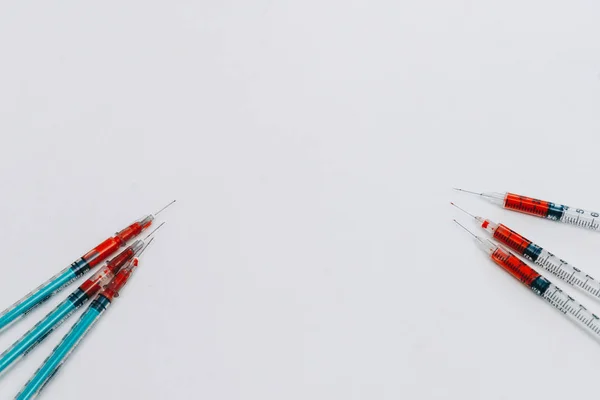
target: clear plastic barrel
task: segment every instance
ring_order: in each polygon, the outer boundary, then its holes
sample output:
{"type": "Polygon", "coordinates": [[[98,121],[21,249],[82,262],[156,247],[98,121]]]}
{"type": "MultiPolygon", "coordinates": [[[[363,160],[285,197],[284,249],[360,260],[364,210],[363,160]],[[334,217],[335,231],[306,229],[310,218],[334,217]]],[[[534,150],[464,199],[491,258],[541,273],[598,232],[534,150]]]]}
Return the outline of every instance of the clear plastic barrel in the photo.
{"type": "Polygon", "coordinates": [[[567,283],[575,287],[596,299],[600,299],[600,282],[563,260],[557,257],[553,254],[543,249],[540,255],[536,260],[535,263],[567,283]]]}
{"type": "Polygon", "coordinates": [[[600,319],[586,308],[553,284],[551,284],[544,293],[542,297],[554,307],[564,314],[575,323],[588,333],[598,340],[600,340],[600,319]]]}

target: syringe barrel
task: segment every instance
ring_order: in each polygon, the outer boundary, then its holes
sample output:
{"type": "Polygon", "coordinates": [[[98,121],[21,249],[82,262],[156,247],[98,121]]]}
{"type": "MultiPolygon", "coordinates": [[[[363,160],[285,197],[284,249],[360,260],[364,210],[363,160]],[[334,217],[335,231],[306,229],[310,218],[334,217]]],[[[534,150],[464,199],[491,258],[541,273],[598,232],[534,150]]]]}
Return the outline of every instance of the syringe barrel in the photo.
{"type": "Polygon", "coordinates": [[[64,363],[85,337],[99,319],[110,303],[106,301],[104,305],[97,298],[84,313],[58,345],[17,396],[14,400],[28,400],[37,397],[41,391],[45,388],[50,380],[54,378],[64,363]]]}
{"type": "Polygon", "coordinates": [[[566,206],[558,206],[561,207],[561,212],[556,214],[556,218],[551,218],[567,224],[573,225],[597,231],[600,230],[600,213],[566,206]]]}
{"type": "Polygon", "coordinates": [[[508,209],[544,218],[547,218],[550,208],[550,203],[549,202],[512,193],[507,193],[504,202],[504,207],[508,209]]]}
{"type": "Polygon", "coordinates": [[[539,293],[543,293],[547,289],[548,281],[546,280],[538,273],[513,254],[500,247],[491,255],[492,260],[510,274],[528,287],[539,293]]]}
{"type": "Polygon", "coordinates": [[[519,212],[578,226],[597,231],[600,230],[600,213],[572,207],[511,193],[507,193],[504,200],[504,208],[519,212]]]}
{"type": "Polygon", "coordinates": [[[600,299],[600,283],[587,273],[571,265],[566,261],[560,258],[501,224],[499,224],[494,229],[493,237],[499,242],[522,255],[544,269],[546,271],[556,276],[565,282],[577,288],[596,299],[600,299]]]}
{"type": "Polygon", "coordinates": [[[82,257],[89,266],[88,270],[98,265],[108,257],[117,251],[120,247],[124,246],[127,242],[137,236],[151,225],[154,219],[154,216],[148,216],[133,223],[110,238],[106,240],[82,257]]]}
{"type": "Polygon", "coordinates": [[[579,326],[596,340],[600,340],[600,318],[594,314],[585,307],[583,305],[553,284],[550,284],[545,292],[541,295],[545,300],[579,326]]]}
{"type": "Polygon", "coordinates": [[[116,273],[130,261],[143,247],[144,242],[141,240],[137,240],[132,244],[111,260],[91,277],[82,284],[80,288],[84,294],[86,294],[88,299],[93,296],[113,279],[116,273]]]}
{"type": "Polygon", "coordinates": [[[494,239],[521,255],[535,262],[543,250],[531,241],[524,237],[502,224],[498,224],[493,233],[494,239]]]}
{"type": "Polygon", "coordinates": [[[109,301],[113,301],[114,298],[119,297],[120,292],[127,283],[134,273],[139,265],[139,261],[137,257],[130,261],[128,265],[119,271],[113,279],[105,287],[103,291],[98,295],[106,297],[109,301]]]}
{"type": "Polygon", "coordinates": [[[115,237],[125,243],[141,233],[144,230],[151,226],[155,218],[151,215],[149,215],[144,218],[140,219],[141,220],[135,222],[128,227],[117,233],[115,237]]]}

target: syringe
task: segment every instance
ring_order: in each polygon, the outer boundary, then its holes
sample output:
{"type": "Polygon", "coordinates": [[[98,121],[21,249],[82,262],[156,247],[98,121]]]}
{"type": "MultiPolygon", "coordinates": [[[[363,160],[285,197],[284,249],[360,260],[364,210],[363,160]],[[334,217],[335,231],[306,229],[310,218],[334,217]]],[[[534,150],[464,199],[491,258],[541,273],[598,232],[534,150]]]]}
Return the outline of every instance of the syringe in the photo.
{"type": "Polygon", "coordinates": [[[505,245],[516,252],[557,277],[580,290],[599,301],[600,299],[600,282],[596,280],[588,274],[578,269],[519,234],[502,224],[498,224],[488,219],[473,215],[453,203],[450,203],[454,206],[479,222],[484,230],[492,235],[495,240],[505,245]]]}
{"type": "Polygon", "coordinates": [[[494,262],[533,291],[536,294],[545,300],[551,305],[565,315],[588,333],[598,340],[600,340],[600,319],[575,300],[530,267],[513,254],[489,240],[477,236],[455,220],[458,225],[474,236],[477,244],[485,253],[489,255],[494,262]]]}
{"type": "Polygon", "coordinates": [[[600,228],[600,213],[585,210],[536,199],[512,193],[498,193],[494,192],[484,193],[473,192],[461,189],[455,188],[455,190],[477,195],[487,200],[504,208],[515,211],[565,223],[598,231],[600,228]]]}
{"type": "Polygon", "coordinates": [[[87,272],[98,265],[130,240],[137,236],[151,225],[155,217],[176,201],[173,201],[154,214],[142,218],[103,242],[95,248],[76,261],[67,268],[25,296],[0,314],[0,332],[33,310],[47,301],[67,286],[82,276],[87,272]]]}
{"type": "Polygon", "coordinates": [[[32,378],[15,398],[17,400],[23,400],[32,399],[38,396],[58,371],[79,344],[111,304],[114,298],[119,296],[119,292],[128,281],[137,267],[139,262],[137,256],[113,278],[113,279],[96,297],[87,310],[37,371],[32,378]]]}
{"type": "Polygon", "coordinates": [[[69,318],[75,311],[83,306],[114,278],[115,274],[135,256],[140,253],[149,237],[150,237],[165,224],[164,222],[143,240],[137,240],[117,256],[107,263],[108,264],[86,281],[64,301],[60,304],[44,318],[0,356],[0,374],[4,372],[12,365],[27,355],[32,351],[69,318]]]}

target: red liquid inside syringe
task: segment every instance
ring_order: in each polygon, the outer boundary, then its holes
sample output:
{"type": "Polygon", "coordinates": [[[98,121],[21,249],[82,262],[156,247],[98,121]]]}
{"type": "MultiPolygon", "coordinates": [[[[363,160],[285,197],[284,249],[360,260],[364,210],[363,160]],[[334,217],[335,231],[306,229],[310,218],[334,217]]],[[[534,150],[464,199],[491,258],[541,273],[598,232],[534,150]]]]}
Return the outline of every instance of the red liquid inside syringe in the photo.
{"type": "Polygon", "coordinates": [[[541,275],[534,270],[514,255],[501,248],[497,248],[491,255],[493,261],[517,279],[526,285],[531,288],[534,281],[541,276],[541,275]]]}

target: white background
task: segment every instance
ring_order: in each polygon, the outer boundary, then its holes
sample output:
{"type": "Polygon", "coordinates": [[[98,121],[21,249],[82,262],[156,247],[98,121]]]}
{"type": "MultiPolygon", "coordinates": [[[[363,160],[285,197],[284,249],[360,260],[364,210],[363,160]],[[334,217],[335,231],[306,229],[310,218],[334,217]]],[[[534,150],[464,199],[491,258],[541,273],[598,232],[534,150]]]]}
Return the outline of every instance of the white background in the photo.
{"type": "MultiPolygon", "coordinates": [[[[129,1],[59,2],[1,2],[0,18],[0,180],[2,184],[0,304],[7,306],[124,225],[177,197],[178,204],[163,215],[168,223],[145,255],[137,275],[44,394],[48,399],[269,399],[447,399],[581,398],[594,393],[600,368],[600,346],[489,261],[451,220],[470,221],[449,205],[451,199],[473,212],[506,224],[579,267],[600,278],[599,234],[509,212],[450,189],[454,186],[487,191],[511,191],[593,210],[600,209],[598,170],[600,115],[600,5],[595,1],[315,1],[129,1]]],[[[0,380],[0,399],[12,398],[72,324],[73,319],[0,380]]],[[[66,291],[0,337],[4,349],[67,295],[66,291]]],[[[600,304],[577,296],[598,313],[600,304]]]]}

